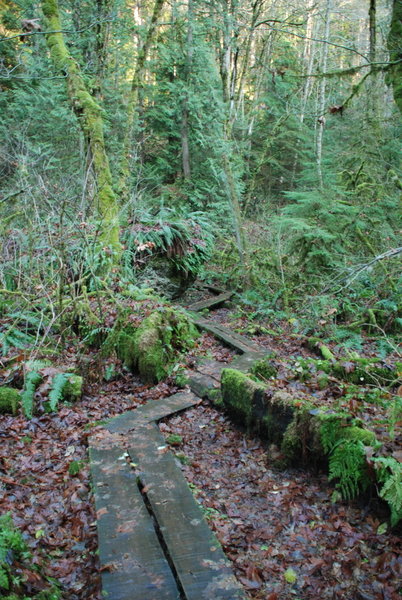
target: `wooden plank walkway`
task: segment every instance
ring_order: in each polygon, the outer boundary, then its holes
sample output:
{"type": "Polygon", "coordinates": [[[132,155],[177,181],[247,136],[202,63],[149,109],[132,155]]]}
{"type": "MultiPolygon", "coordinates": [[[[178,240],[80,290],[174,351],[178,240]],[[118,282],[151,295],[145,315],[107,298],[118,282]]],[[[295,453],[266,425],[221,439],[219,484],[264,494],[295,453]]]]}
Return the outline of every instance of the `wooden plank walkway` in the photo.
{"type": "Polygon", "coordinates": [[[194,324],[201,329],[211,332],[216,337],[229,346],[242,353],[259,352],[261,351],[260,346],[251,340],[244,336],[236,333],[221,325],[209,321],[200,317],[193,319],[194,324]]]}
{"type": "Polygon", "coordinates": [[[199,301],[187,306],[187,310],[197,312],[206,309],[208,309],[219,306],[229,299],[233,296],[233,292],[223,292],[216,296],[203,300],[199,301]]]}
{"type": "Polygon", "coordinates": [[[142,424],[153,421],[157,421],[169,415],[190,407],[200,402],[200,398],[196,396],[191,392],[180,392],[162,400],[151,400],[132,411],[124,413],[110,420],[105,426],[108,431],[116,433],[126,433],[142,424]]]}
{"type": "Polygon", "coordinates": [[[100,448],[93,444],[90,449],[91,470],[96,504],[99,548],[99,557],[102,568],[102,588],[108,600],[132,600],[136,599],[163,600],[176,600],[180,598],[175,580],[160,544],[136,481],[135,473],[128,466],[124,458],[124,449],[118,447],[100,448]]]}
{"type": "Polygon", "coordinates": [[[179,469],[173,456],[167,449],[165,441],[156,424],[150,423],[133,432],[130,438],[129,453],[131,458],[138,466],[141,481],[145,487],[147,497],[174,566],[186,600],[232,600],[244,598],[242,589],[235,578],[217,540],[207,524],[199,504],[195,500],[180,469],[179,469]]]}
{"type": "Polygon", "coordinates": [[[179,467],[154,421],[198,403],[200,399],[191,392],[183,392],[159,401],[151,401],[135,410],[110,420],[104,431],[89,440],[92,478],[97,512],[97,522],[103,591],[109,600],[240,600],[245,597],[242,587],[235,578],[218,542],[206,523],[201,508],[195,500],[179,467]]]}

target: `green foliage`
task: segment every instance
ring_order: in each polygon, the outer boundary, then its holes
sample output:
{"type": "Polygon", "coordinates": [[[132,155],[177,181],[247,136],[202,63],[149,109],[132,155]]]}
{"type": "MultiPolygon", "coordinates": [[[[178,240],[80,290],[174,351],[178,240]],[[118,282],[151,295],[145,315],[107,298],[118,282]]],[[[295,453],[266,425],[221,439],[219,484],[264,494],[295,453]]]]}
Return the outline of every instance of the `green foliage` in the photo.
{"type": "Polygon", "coordinates": [[[126,230],[123,236],[123,240],[126,246],[129,261],[135,264],[154,254],[162,253],[170,259],[177,270],[187,275],[197,276],[203,264],[211,255],[214,240],[212,223],[204,212],[179,212],[163,207],[156,216],[146,212],[137,215],[137,222],[130,228],[126,230]]]}
{"type": "Polygon", "coordinates": [[[74,460],[70,462],[68,470],[69,474],[73,477],[79,474],[79,472],[83,469],[85,465],[84,461],[78,461],[74,460]]]}
{"type": "MultiPolygon", "coordinates": [[[[34,598],[37,600],[61,600],[61,593],[54,582],[47,582],[47,589],[43,589],[43,582],[46,582],[45,576],[42,583],[41,590],[36,593],[31,583],[26,586],[26,590],[29,595],[21,595],[20,589],[25,583],[24,576],[21,576],[21,572],[30,568],[29,562],[31,558],[28,546],[19,530],[15,527],[10,514],[0,515],[0,596],[6,600],[30,600],[34,598]],[[13,593],[13,589],[19,589],[19,594],[13,593]],[[10,594],[6,595],[8,591],[10,594]]],[[[33,567],[36,578],[40,572],[37,567],[33,567]]]]}
{"type": "Polygon", "coordinates": [[[15,415],[20,401],[20,395],[19,391],[13,388],[7,387],[0,387],[0,414],[5,413],[11,413],[15,415]]]}
{"type": "Polygon", "coordinates": [[[56,411],[59,403],[63,396],[63,392],[71,374],[65,373],[58,373],[52,380],[52,385],[51,389],[49,393],[49,407],[51,411],[56,411]]]}
{"type": "Polygon", "coordinates": [[[329,480],[338,479],[337,485],[342,495],[346,500],[350,500],[357,496],[360,491],[365,489],[369,483],[369,479],[367,475],[366,463],[364,446],[361,441],[340,439],[335,445],[332,450],[329,459],[329,480]]]}
{"type": "Polygon", "coordinates": [[[33,415],[34,409],[34,397],[36,389],[42,381],[43,379],[42,375],[37,371],[33,370],[29,370],[26,374],[25,378],[24,387],[23,391],[21,395],[21,402],[23,413],[27,419],[31,419],[33,415]]]}
{"type": "Polygon", "coordinates": [[[390,436],[393,440],[395,436],[395,428],[398,422],[402,420],[402,400],[401,396],[394,396],[391,402],[388,410],[389,430],[390,436]]]}
{"type": "Polygon", "coordinates": [[[372,459],[378,471],[378,479],[383,485],[379,494],[389,504],[391,511],[391,524],[396,525],[402,518],[402,464],[393,457],[380,457],[372,459]]]}

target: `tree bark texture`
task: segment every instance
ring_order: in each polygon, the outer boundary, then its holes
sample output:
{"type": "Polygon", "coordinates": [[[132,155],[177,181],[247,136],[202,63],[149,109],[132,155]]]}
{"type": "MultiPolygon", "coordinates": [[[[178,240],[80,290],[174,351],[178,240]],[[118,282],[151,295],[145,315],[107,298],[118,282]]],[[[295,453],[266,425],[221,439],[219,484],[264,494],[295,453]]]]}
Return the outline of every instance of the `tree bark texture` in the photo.
{"type": "Polygon", "coordinates": [[[96,186],[96,195],[98,216],[101,222],[100,227],[100,236],[102,243],[113,249],[117,258],[120,254],[121,248],[119,240],[118,203],[112,185],[112,178],[105,146],[103,114],[100,106],[88,90],[84,81],[79,65],[70,54],[64,41],[58,4],[57,0],[42,0],[42,9],[45,16],[47,29],[51,32],[46,35],[47,43],[53,63],[59,71],[65,74],[67,83],[68,97],[88,143],[91,154],[96,186]]]}
{"type": "Polygon", "coordinates": [[[391,62],[397,63],[392,65],[389,71],[387,80],[392,86],[394,99],[400,111],[402,112],[402,0],[393,0],[392,16],[388,38],[388,48],[390,55],[391,62]]]}

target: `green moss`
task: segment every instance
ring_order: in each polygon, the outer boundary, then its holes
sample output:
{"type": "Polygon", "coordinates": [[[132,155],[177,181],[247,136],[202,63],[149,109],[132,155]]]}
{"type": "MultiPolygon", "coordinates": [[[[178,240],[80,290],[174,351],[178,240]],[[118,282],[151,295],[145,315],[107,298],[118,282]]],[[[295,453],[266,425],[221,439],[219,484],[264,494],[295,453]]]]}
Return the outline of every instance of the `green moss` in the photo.
{"type": "Polygon", "coordinates": [[[375,434],[367,429],[355,426],[344,428],[342,434],[342,438],[348,440],[352,440],[357,442],[361,442],[365,446],[369,446],[376,447],[381,446],[377,439],[375,434]]]}
{"type": "Polygon", "coordinates": [[[269,357],[265,357],[257,362],[253,365],[251,372],[258,377],[264,380],[268,380],[277,376],[277,368],[273,362],[269,357]]]}
{"type": "Polygon", "coordinates": [[[182,444],[183,442],[183,437],[177,434],[171,434],[167,436],[166,441],[169,445],[177,446],[182,444]]]}
{"type": "Polygon", "coordinates": [[[198,335],[197,331],[185,314],[169,307],[164,307],[155,311],[143,321],[134,333],[122,331],[119,335],[117,346],[118,354],[128,368],[139,372],[144,381],[154,383],[159,381],[168,375],[180,353],[189,349],[193,346],[198,335]]]}
{"type": "Polygon", "coordinates": [[[83,386],[83,377],[75,374],[70,374],[63,388],[63,400],[73,402],[77,401],[81,398],[82,394],[83,386]]]}
{"type": "Polygon", "coordinates": [[[15,415],[17,411],[20,400],[20,395],[19,391],[13,388],[9,387],[0,387],[0,414],[10,413],[15,415]]]}
{"type": "Polygon", "coordinates": [[[387,385],[396,384],[401,376],[402,368],[402,363],[397,363],[393,366],[384,363],[379,359],[372,359],[358,358],[351,360],[339,361],[335,362],[331,360],[317,359],[299,359],[296,364],[296,371],[300,379],[307,380],[315,376],[321,372],[331,375],[343,380],[360,385],[368,384],[383,385],[387,385]]]}
{"type": "Polygon", "coordinates": [[[223,369],[221,377],[221,386],[223,402],[225,407],[235,420],[245,425],[249,428],[252,424],[253,418],[253,412],[254,398],[256,394],[264,394],[265,387],[249,378],[248,376],[241,372],[233,369],[223,369]]]}
{"type": "Polygon", "coordinates": [[[208,398],[214,406],[214,407],[219,409],[224,407],[224,404],[221,390],[219,389],[212,389],[208,391],[208,398]]]}

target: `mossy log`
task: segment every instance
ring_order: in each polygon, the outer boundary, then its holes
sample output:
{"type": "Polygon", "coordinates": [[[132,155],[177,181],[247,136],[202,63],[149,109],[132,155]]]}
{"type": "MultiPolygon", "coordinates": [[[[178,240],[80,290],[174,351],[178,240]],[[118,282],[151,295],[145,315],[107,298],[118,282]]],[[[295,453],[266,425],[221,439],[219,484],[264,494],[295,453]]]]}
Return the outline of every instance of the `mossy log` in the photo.
{"type": "Polygon", "coordinates": [[[362,385],[370,384],[379,385],[395,385],[399,382],[402,375],[402,363],[398,362],[393,365],[388,364],[380,359],[375,359],[357,358],[341,361],[337,361],[321,359],[309,359],[298,359],[298,369],[296,372],[301,379],[309,379],[320,371],[351,383],[362,385]]]}
{"type": "Polygon", "coordinates": [[[138,372],[145,382],[155,383],[166,377],[180,354],[193,346],[198,335],[197,330],[184,313],[167,307],[155,311],[145,319],[134,333],[130,331],[122,331],[118,337],[117,346],[118,355],[127,367],[138,372]]]}
{"type": "Polygon", "coordinates": [[[263,439],[280,447],[286,463],[293,464],[311,461],[315,463],[324,461],[330,447],[324,425],[330,424],[333,435],[344,439],[360,441],[365,445],[376,446],[376,436],[370,431],[365,429],[347,413],[328,412],[318,409],[307,399],[301,399],[281,390],[273,391],[269,386],[257,381],[249,376],[233,369],[222,370],[221,387],[224,407],[235,422],[245,425],[249,431],[257,432],[263,439]]]}

